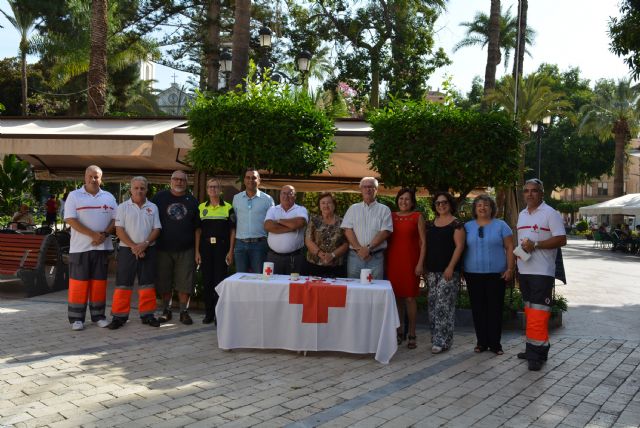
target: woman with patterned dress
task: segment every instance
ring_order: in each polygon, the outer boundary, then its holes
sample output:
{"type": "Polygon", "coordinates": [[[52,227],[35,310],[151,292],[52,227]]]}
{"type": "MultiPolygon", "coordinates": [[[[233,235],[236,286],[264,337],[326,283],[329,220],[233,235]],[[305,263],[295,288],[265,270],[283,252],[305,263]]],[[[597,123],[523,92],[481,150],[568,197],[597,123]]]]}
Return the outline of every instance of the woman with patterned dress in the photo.
{"type": "Polygon", "coordinates": [[[336,202],[331,193],[321,193],[318,198],[318,206],[322,215],[312,215],[307,226],[305,237],[305,244],[307,248],[305,270],[304,274],[323,277],[346,277],[346,266],[344,257],[349,247],[341,227],[342,218],[335,214],[336,202]]]}
{"type": "Polygon", "coordinates": [[[432,208],[436,214],[434,221],[430,222],[427,227],[427,252],[426,261],[427,280],[429,289],[428,296],[429,318],[432,346],[432,353],[437,354],[450,349],[452,344],[455,318],[455,307],[460,281],[460,267],[459,263],[464,249],[465,235],[463,223],[455,217],[456,205],[453,196],[447,192],[437,192],[433,199],[432,208]]]}
{"type": "Polygon", "coordinates": [[[385,271],[392,285],[396,299],[401,325],[398,329],[397,336],[399,345],[404,339],[404,332],[405,308],[408,321],[408,349],[416,349],[416,317],[417,309],[416,298],[419,294],[419,281],[424,269],[424,262],[426,251],[425,222],[420,212],[414,211],[417,204],[415,192],[407,188],[402,188],[396,196],[396,205],[400,211],[392,213],[393,232],[388,242],[385,271]]]}
{"type": "Polygon", "coordinates": [[[206,325],[216,321],[215,308],[219,297],[214,288],[227,277],[228,267],[233,261],[236,222],[233,208],[231,204],[223,200],[221,196],[222,188],[219,181],[213,177],[207,181],[206,189],[209,200],[200,204],[198,208],[202,226],[196,230],[195,259],[197,264],[201,266],[204,292],[205,308],[205,316],[202,322],[206,325]]]}
{"type": "Polygon", "coordinates": [[[498,355],[503,355],[501,343],[502,319],[502,313],[506,283],[512,280],[515,264],[513,234],[511,228],[503,221],[495,218],[497,211],[496,202],[487,195],[480,195],[473,200],[472,215],[474,220],[465,223],[466,241],[466,249],[464,257],[464,274],[470,298],[477,341],[474,352],[479,353],[488,349],[498,355]]]}

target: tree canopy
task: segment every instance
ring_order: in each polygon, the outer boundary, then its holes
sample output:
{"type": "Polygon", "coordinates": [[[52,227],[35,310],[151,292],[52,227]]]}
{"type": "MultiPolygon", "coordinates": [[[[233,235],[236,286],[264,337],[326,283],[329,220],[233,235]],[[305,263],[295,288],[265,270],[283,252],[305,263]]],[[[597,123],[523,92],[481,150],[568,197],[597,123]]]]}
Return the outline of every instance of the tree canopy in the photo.
{"type": "Polygon", "coordinates": [[[380,173],[386,186],[424,187],[430,192],[449,190],[458,193],[463,197],[478,186],[498,186],[515,181],[518,173],[518,153],[521,135],[517,127],[508,116],[500,112],[485,113],[476,111],[462,110],[456,107],[423,101],[394,101],[388,106],[374,113],[370,119],[372,126],[370,153],[369,160],[373,168],[380,173]]]}
{"type": "Polygon", "coordinates": [[[640,77],[640,1],[636,0],[622,0],[620,3],[620,11],[622,16],[619,18],[611,18],[609,22],[609,35],[611,38],[610,48],[612,52],[619,56],[624,58],[624,62],[628,65],[634,78],[640,77]]]}

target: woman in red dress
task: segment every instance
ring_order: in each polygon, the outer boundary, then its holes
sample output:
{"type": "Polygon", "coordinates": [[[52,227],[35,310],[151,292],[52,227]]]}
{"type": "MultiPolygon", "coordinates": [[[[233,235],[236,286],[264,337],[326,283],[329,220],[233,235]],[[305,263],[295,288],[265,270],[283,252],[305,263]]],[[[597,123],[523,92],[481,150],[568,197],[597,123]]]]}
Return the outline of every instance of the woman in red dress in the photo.
{"type": "Polygon", "coordinates": [[[399,345],[405,339],[404,332],[405,308],[408,320],[408,349],[416,349],[416,320],[417,306],[415,298],[419,295],[419,281],[424,269],[423,267],[426,251],[426,241],[425,222],[420,212],[414,211],[417,204],[415,192],[408,188],[402,188],[396,196],[396,205],[400,211],[392,213],[393,227],[393,232],[389,241],[386,260],[387,264],[386,268],[387,276],[393,287],[401,323],[397,335],[399,345]]]}

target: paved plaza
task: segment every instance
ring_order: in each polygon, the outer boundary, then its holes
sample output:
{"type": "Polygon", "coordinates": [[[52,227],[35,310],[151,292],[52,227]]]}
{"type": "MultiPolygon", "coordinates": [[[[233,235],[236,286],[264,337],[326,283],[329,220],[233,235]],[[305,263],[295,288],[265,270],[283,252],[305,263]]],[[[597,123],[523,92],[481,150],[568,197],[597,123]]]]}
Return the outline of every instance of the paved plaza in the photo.
{"type": "Polygon", "coordinates": [[[201,314],[194,315],[195,325],[189,326],[171,322],[158,329],[142,325],[134,308],[131,321],[123,328],[112,332],[89,323],[84,331],[72,332],[66,318],[66,292],[60,292],[28,299],[6,290],[0,301],[0,426],[99,427],[177,426],[204,427],[290,426],[297,427],[383,426],[566,427],[600,426],[637,427],[640,423],[640,258],[591,247],[592,241],[571,240],[564,252],[569,284],[556,289],[568,298],[570,309],[564,318],[564,327],[553,331],[550,359],[540,372],[528,372],[526,362],[515,357],[523,348],[522,332],[506,331],[503,338],[504,356],[489,353],[473,354],[475,339],[471,329],[457,329],[453,349],[440,355],[429,354],[429,332],[423,328],[418,331],[418,349],[409,351],[404,343],[387,366],[374,361],[373,356],[325,352],[303,355],[287,351],[242,350],[226,351],[218,350],[215,327],[200,324],[201,314]]]}

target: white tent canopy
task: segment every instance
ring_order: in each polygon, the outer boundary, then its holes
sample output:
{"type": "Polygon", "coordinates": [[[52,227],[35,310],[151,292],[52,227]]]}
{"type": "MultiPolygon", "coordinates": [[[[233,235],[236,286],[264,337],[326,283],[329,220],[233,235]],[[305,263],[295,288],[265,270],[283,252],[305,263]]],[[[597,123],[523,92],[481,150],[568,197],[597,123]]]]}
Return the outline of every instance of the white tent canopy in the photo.
{"type": "Polygon", "coordinates": [[[579,208],[579,212],[583,215],[587,216],[604,215],[627,215],[640,216],[640,193],[636,193],[632,194],[629,194],[607,201],[592,205],[579,208]]]}

